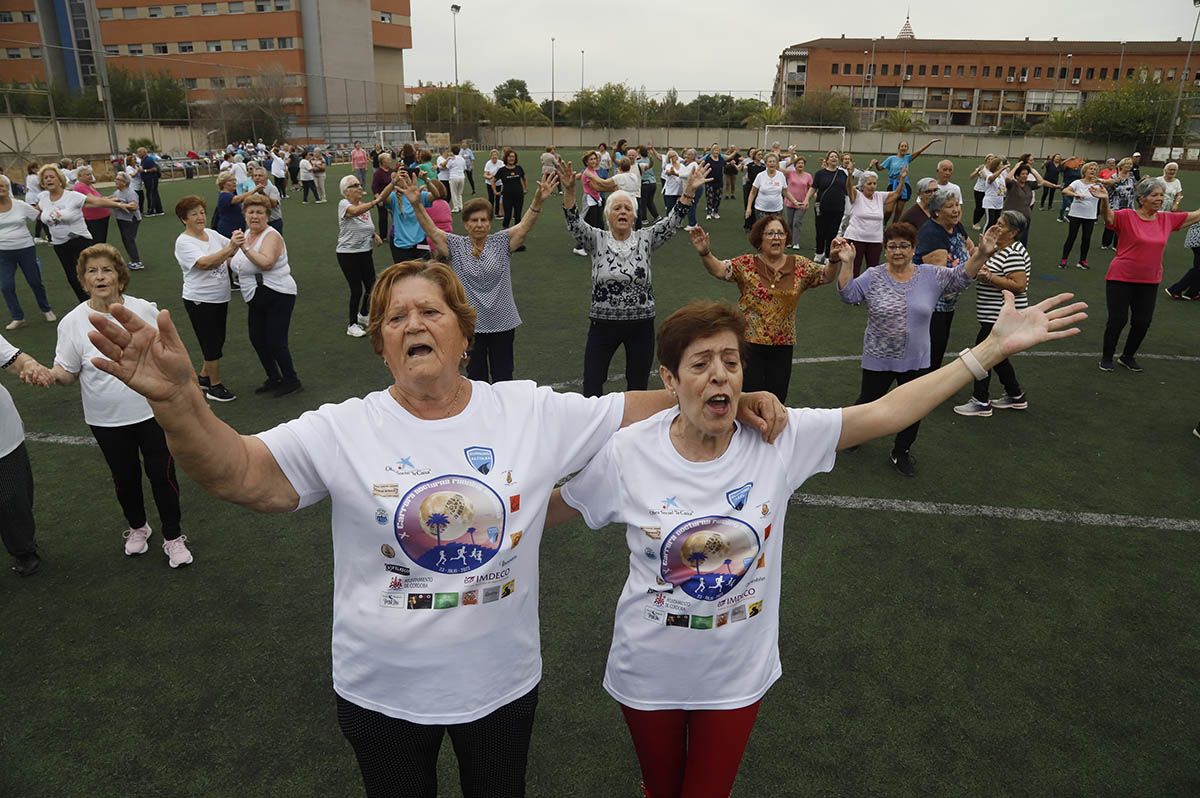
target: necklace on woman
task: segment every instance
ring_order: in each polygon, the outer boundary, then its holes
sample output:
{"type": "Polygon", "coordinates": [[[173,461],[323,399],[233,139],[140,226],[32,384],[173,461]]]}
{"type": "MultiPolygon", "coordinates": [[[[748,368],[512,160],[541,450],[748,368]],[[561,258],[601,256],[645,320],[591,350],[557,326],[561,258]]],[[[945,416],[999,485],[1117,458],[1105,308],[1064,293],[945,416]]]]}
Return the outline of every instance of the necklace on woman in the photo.
{"type": "MultiPolygon", "coordinates": [[[[442,418],[449,418],[457,403],[462,393],[463,387],[466,381],[458,377],[458,387],[454,394],[446,406],[442,418]]],[[[397,387],[394,384],[390,389],[395,399],[412,411],[415,416],[422,417],[414,405],[404,398],[400,393],[397,387]]]]}
{"type": "Polygon", "coordinates": [[[759,257],[766,270],[771,289],[775,289],[777,284],[784,279],[788,257],[785,255],[780,267],[777,269],[770,264],[765,257],[759,257]]]}

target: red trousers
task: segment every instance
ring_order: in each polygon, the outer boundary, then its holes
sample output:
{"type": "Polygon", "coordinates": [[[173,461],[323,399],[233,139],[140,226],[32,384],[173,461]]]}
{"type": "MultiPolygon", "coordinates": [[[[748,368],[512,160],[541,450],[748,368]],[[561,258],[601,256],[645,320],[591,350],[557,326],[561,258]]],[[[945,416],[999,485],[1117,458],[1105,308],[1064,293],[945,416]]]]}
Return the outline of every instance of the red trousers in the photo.
{"type": "Polygon", "coordinates": [[[672,710],[644,711],[621,706],[638,757],[643,779],[643,788],[646,798],[728,798],[761,703],[733,710],[672,710]]]}

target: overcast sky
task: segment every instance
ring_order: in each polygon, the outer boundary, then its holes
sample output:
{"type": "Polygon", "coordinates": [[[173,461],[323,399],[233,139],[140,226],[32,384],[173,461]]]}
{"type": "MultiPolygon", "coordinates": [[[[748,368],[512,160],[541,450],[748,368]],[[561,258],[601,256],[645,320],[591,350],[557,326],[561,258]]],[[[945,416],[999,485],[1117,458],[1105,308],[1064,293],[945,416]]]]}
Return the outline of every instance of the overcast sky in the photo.
{"type": "MultiPolygon", "coordinates": [[[[690,9],[695,18],[664,18],[660,7],[641,0],[607,0],[598,4],[582,4],[567,0],[457,0],[462,7],[457,20],[459,80],[473,82],[486,93],[511,76],[526,80],[536,100],[548,99],[551,88],[551,36],[555,37],[555,96],[578,90],[582,48],[586,86],[618,81],[653,91],[676,87],[685,101],[698,93],[769,94],[779,53],[790,44],[822,37],[894,37],[904,23],[905,7],[903,0],[852,0],[831,5],[846,12],[821,18],[807,9],[824,4],[778,0],[691,0],[676,7],[690,9]],[[794,23],[786,24],[780,14],[792,8],[794,23]]],[[[1147,0],[1134,4],[1145,11],[1131,14],[1128,0],[1003,0],[997,3],[912,0],[912,26],[918,38],[971,38],[979,35],[984,17],[989,36],[999,39],[1048,38],[1095,40],[1187,40],[1193,29],[1197,10],[1189,0],[1147,0]]],[[[451,1],[412,0],[413,49],[405,53],[405,83],[454,81],[451,1]]]]}

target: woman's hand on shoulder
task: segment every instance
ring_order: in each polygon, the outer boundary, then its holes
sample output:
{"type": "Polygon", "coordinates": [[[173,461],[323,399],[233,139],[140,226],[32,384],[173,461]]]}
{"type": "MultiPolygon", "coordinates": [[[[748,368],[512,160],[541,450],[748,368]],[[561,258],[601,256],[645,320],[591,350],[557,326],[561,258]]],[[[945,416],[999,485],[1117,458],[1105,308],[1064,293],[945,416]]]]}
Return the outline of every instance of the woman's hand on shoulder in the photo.
{"type": "Polygon", "coordinates": [[[787,408],[771,392],[762,391],[750,393],[743,393],[739,400],[736,419],[760,432],[765,442],[773,443],[786,427],[788,422],[787,408]]]}

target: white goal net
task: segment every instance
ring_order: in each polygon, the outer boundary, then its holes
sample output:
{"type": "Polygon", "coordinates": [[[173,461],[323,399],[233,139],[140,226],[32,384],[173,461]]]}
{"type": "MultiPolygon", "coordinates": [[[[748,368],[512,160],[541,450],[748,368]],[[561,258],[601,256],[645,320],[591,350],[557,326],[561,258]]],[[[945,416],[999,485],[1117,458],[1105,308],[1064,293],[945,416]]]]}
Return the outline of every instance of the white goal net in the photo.
{"type": "Polygon", "coordinates": [[[392,129],[390,130],[379,130],[375,132],[376,143],[383,149],[394,148],[398,148],[407,143],[415,144],[417,141],[415,129],[392,129]]]}
{"type": "Polygon", "coordinates": [[[836,149],[840,152],[845,149],[846,139],[846,128],[842,126],[798,125],[768,125],[764,127],[763,147],[772,147],[775,142],[779,142],[781,146],[785,150],[793,146],[798,150],[814,152],[836,149]]]}

